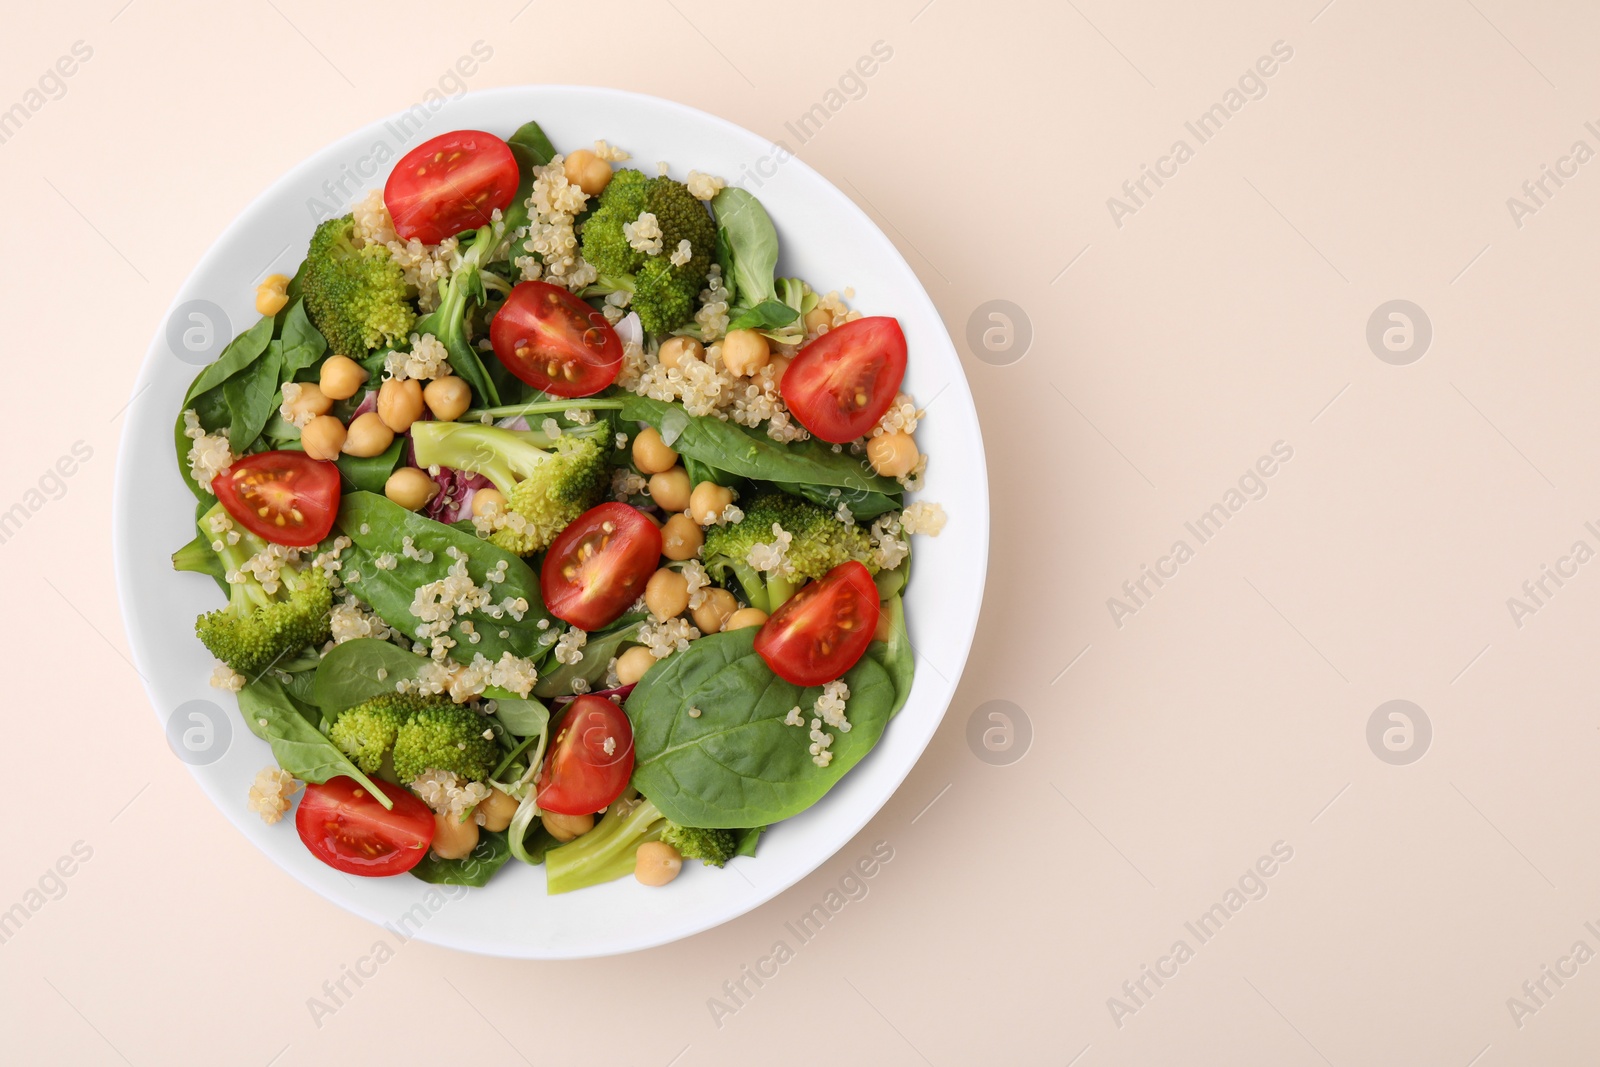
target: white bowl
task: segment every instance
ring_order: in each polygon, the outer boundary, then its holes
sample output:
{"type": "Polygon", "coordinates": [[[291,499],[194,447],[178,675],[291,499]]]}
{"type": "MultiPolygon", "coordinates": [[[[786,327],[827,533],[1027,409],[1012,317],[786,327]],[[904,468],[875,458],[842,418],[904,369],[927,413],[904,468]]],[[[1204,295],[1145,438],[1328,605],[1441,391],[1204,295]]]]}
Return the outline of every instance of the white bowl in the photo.
{"type": "MultiPolygon", "coordinates": [[[[961,365],[936,309],[903,257],[859,208],[810,167],[742,128],[679,104],[619,91],[579,87],[524,87],[474,93],[355,131],[309,158],[270,187],[222,234],[177,294],[169,319],[182,320],[153,339],[137,382],[119,457],[114,506],[115,557],[124,621],[161,729],[200,728],[191,738],[203,751],[184,758],[198,782],[236,827],[293,876],[332,902],[405,936],[477,953],[522,958],[576,958],[636,951],[706,930],[762,904],[818,867],[866,825],[904,779],[939,725],[965,661],[980,609],[987,560],[988,496],[979,425],[961,365]],[[855,287],[854,307],[900,319],[911,355],[905,389],[930,408],[917,438],[931,458],[925,498],[943,503],[950,521],[940,538],[916,537],[906,615],[918,657],[913,693],[875,750],[814,808],[769,830],[754,858],[739,858],[722,871],[692,865],[669,887],[651,890],[629,879],[560,896],[546,896],[542,870],[510,861],[485,888],[431,887],[413,878],[360,879],[336,873],[305,851],[289,819],[267,827],[245,805],[255,772],[273,762],[268,747],[240,725],[233,696],[207,685],[214,662],[193,635],[194,617],[221,604],[210,578],[172,572],[168,556],[193,536],[194,501],[176,471],[172,428],[186,387],[203,361],[168,337],[204,323],[187,315],[198,299],[221,308],[234,334],[254,322],[253,288],[270,267],[291,274],[319,217],[343,213],[368,188],[381,186],[393,161],[423,139],[457,128],[480,128],[506,136],[531,118],[539,121],[558,149],[569,151],[603,138],[632,152],[634,165],[653,174],[656,160],[667,160],[680,180],[693,168],[744,185],[764,202],[781,235],[781,275],[802,277],[822,291],[855,287]],[[209,748],[200,723],[175,713],[191,700],[217,705],[209,748]]],[[[916,164],[907,160],[903,180],[916,181],[916,164]]]]}

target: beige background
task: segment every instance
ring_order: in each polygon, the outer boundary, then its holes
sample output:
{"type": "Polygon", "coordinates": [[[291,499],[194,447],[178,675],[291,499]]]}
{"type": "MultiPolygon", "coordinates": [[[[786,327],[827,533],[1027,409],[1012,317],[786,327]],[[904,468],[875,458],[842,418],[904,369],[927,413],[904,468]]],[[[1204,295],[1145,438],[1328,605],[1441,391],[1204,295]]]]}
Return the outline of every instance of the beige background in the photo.
{"type": "Polygon", "coordinates": [[[8,403],[0,510],[20,501],[77,441],[92,452],[0,549],[10,690],[0,910],[20,901],[73,845],[92,855],[0,950],[0,1023],[9,1059],[95,1064],[301,1064],[451,1057],[453,1062],[1027,1064],[1567,1064],[1594,1060],[1600,961],[1531,1000],[1520,989],[1600,930],[1594,656],[1600,565],[1583,566],[1518,627],[1506,602],[1600,525],[1593,303],[1600,161],[1581,167],[1518,226],[1506,201],[1582,141],[1599,150],[1600,82],[1591,58],[1600,16],[1590,5],[1461,0],[1214,3],[824,2],[748,15],[700,0],[604,5],[619,28],[599,49],[576,46],[574,8],[521,0],[439,5],[103,1],[16,8],[0,43],[0,110],[82,40],[93,55],[0,149],[8,403]],[[121,406],[173,291],[236,212],[295,161],[348,129],[417,101],[477,39],[495,50],[469,85],[598,82],[672,97],[785,141],[872,213],[919,271],[958,342],[985,300],[1011,300],[1032,324],[1031,348],[963,355],[983,419],[995,496],[990,589],[972,661],[943,728],[900,792],[859,838],[788,894],[713,933],[632,957],[557,965],[492,961],[406,944],[319,1026],[306,1002],[371,951],[379,931],[312,896],[231,832],[167,748],[125,654],[106,535],[121,406]],[[1393,298],[1424,308],[1434,340],[1410,366],[1382,363],[1365,341],[1368,316],[1393,298]],[[1434,734],[1420,761],[1392,766],[1368,748],[1367,719],[1391,698],[1421,706],[1434,734]],[[894,57],[803,146],[785,130],[880,39],[894,57]],[[810,944],[786,931],[881,840],[894,857],[810,944]],[[1207,545],[1184,530],[1280,440],[1294,453],[1207,545]],[[1207,144],[1184,129],[1281,40],[1293,53],[1207,144]],[[1277,844],[1293,854],[1207,944],[1186,929],[1277,844]],[[1195,556],[1119,628],[1106,601],[1183,538],[1195,556]],[[1196,152],[1119,227],[1106,202],[1181,137],[1196,152]],[[719,1026],[706,1003],[782,938],[796,955],[719,1026]],[[968,717],[992,699],[1016,704],[1009,752],[969,746],[968,717]],[[1194,953],[1149,999],[1122,993],[1181,938],[1194,953]]]}

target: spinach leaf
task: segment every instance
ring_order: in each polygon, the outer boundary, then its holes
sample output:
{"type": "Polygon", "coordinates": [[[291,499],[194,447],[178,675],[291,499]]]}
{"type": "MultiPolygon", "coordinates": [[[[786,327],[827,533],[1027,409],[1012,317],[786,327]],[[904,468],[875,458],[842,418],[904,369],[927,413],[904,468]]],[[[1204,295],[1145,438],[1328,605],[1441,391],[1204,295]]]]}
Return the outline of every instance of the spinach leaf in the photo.
{"type": "Polygon", "coordinates": [[[335,461],[339,469],[346,492],[352,490],[383,494],[388,479],[399,462],[408,438],[403,435],[397,435],[389,447],[380,455],[369,457],[357,457],[341,453],[335,461]]]}
{"type": "Polygon", "coordinates": [[[494,715],[506,732],[522,739],[537,735],[546,729],[549,721],[549,710],[540,700],[520,698],[513,695],[500,696],[500,691],[492,691],[485,694],[493,696],[496,709],[494,715]]]}
{"type": "Polygon", "coordinates": [[[581,678],[588,683],[591,690],[599,688],[611,659],[618,654],[621,646],[630,641],[636,642],[638,633],[648,616],[643,613],[624,616],[610,631],[590,634],[582,650],[584,658],[573,664],[563,664],[557,669],[541,677],[534,690],[537,696],[549,697],[572,694],[574,680],[581,678]]]}
{"type": "Polygon", "coordinates": [[[231,414],[231,422],[228,434],[230,445],[235,454],[243,454],[259,436],[267,421],[279,406],[279,383],[284,362],[281,341],[270,341],[265,354],[223,384],[222,391],[231,414]]]}
{"type": "Polygon", "coordinates": [[[195,398],[221,384],[262,355],[273,337],[274,321],[273,316],[263,316],[256,324],[233,339],[215,361],[203,368],[191,384],[184,398],[183,407],[187,408],[195,398]]]}
{"type": "Polygon", "coordinates": [[[307,782],[322,783],[339,776],[351,777],[370,790],[389,809],[393,802],[326,737],[311,723],[278,681],[267,675],[247,684],[238,694],[241,714],[250,730],[270,743],[275,760],[283,770],[307,782]]]}
{"type": "Polygon", "coordinates": [[[906,627],[902,598],[896,594],[881,607],[889,615],[891,635],[887,641],[874,641],[869,645],[865,655],[874,659],[883,667],[895,689],[895,698],[889,711],[891,717],[903,707],[910,694],[915,666],[915,652],[911,645],[906,627]]]}
{"type": "Polygon", "coordinates": [[[725,277],[733,279],[742,304],[753,307],[775,297],[774,274],[778,258],[778,237],[770,218],[758,200],[746,190],[730,186],[719,191],[712,202],[719,233],[719,244],[725,239],[731,262],[731,271],[725,271],[725,277]]]}
{"type": "Polygon", "coordinates": [[[799,313],[785,302],[775,299],[768,299],[754,306],[739,310],[728,326],[728,331],[743,329],[769,330],[788,325],[798,319],[799,313]]]}
{"type": "Polygon", "coordinates": [[[762,826],[739,831],[735,831],[737,840],[736,856],[755,857],[758,841],[768,827],[762,826]]]}
{"type": "Polygon", "coordinates": [[[507,141],[520,165],[526,169],[532,166],[543,166],[548,165],[556,153],[554,146],[536,121],[529,121],[518,128],[507,141]]]}
{"type": "Polygon", "coordinates": [[[726,230],[718,226],[715,254],[723,285],[728,294],[727,298],[730,307],[735,306],[739,299],[739,292],[734,274],[732,252],[728,242],[726,230]]]}
{"type": "Polygon", "coordinates": [[[897,691],[889,675],[875,658],[865,657],[844,677],[851,690],[846,713],[852,728],[849,732],[834,731],[832,763],[822,768],[811,761],[809,730],[784,723],[791,707],[809,714],[821,689],[798,687],[776,676],[752,648],[756,627],[706,636],[654,667],[630,694],[626,707],[635,732],[636,763],[632,784],[657,805],[668,818],[683,825],[737,829],[770,824],[799,813],[816,802],[876,744],[888,722],[897,691]],[[690,717],[689,709],[700,708],[700,716],[690,717]]]}
{"type": "Polygon", "coordinates": [[[399,680],[414,680],[425,662],[424,658],[388,642],[372,638],[358,638],[338,644],[324,656],[316,670],[311,692],[312,701],[330,715],[386,693],[394,693],[399,680]]]}
{"type": "Polygon", "coordinates": [[[870,519],[898,507],[902,490],[897,481],[871,473],[861,458],[846,450],[836,453],[827,444],[814,438],[787,445],[771,440],[761,428],[744,427],[712,417],[689,416],[677,405],[632,394],[618,396],[622,418],[654,425],[677,453],[740,478],[774,483],[785,490],[832,509],[843,500],[857,517],[870,519]]]}
{"type": "Polygon", "coordinates": [[[478,611],[466,615],[480,638],[470,641],[458,617],[449,632],[457,643],[450,651],[452,659],[469,664],[477,652],[494,662],[507,650],[520,657],[541,658],[549,648],[539,644],[538,620],[547,619],[536,573],[519,557],[463,530],[445,525],[400,507],[385,497],[367,492],[345,494],[337,521],[338,529],[355,543],[345,551],[342,575],[356,593],[390,626],[411,637],[420,621],[410,613],[417,588],[445,578],[455,561],[446,551],[452,547],[467,558],[467,570],[474,583],[484,587],[487,572],[504,560],[507,564],[505,581],[491,585],[496,604],[508,598],[524,599],[528,605],[520,621],[507,614],[499,619],[478,611]],[[402,555],[402,542],[409,536],[417,552],[433,554],[427,563],[402,555]],[[385,553],[394,557],[394,569],[384,570],[374,564],[385,553]]]}
{"type": "Polygon", "coordinates": [[[510,848],[505,832],[480,831],[478,844],[467,857],[455,860],[447,860],[437,857],[431,850],[409,873],[426,883],[483,887],[493,875],[511,856],[510,848]]]}
{"type": "Polygon", "coordinates": [[[321,359],[327,349],[327,344],[323,336],[310,322],[301,300],[295,300],[289,307],[283,319],[280,334],[283,363],[283,381],[292,381],[297,372],[314,364],[321,359]]]}

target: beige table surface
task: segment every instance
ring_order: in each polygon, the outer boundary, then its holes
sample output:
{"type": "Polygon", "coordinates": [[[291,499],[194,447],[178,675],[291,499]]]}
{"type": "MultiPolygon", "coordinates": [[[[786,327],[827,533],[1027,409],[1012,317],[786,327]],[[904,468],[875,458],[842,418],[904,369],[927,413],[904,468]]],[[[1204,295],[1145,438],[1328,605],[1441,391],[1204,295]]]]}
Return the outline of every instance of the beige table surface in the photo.
{"type": "Polygon", "coordinates": [[[939,0],[740,6],[692,0],[562,7],[542,0],[322,5],[300,0],[97,0],[9,7],[0,45],[0,108],[25,107],[0,146],[6,394],[0,512],[24,502],[31,516],[0,545],[8,693],[0,904],[41,903],[0,947],[0,1059],[79,1064],[573,1063],[666,1064],[1592,1064],[1600,1031],[1600,866],[1596,801],[1600,497],[1594,312],[1600,184],[1600,84],[1592,58],[1600,14],[1592,5],[1473,0],[1146,3],[939,0]],[[378,931],[299,887],[231,831],[167,748],[125,653],[106,532],[122,404],[173,291],[236,211],[313,148],[424,96],[478,41],[493,53],[464,84],[601,83],[673,97],[783,141],[870,211],[918,271],[961,347],[986,432],[995,519],[989,590],[973,656],[942,730],[896,797],[844,851],[779,899],[708,934],[631,957],[556,965],[483,960],[419,944],[404,945],[329,1016],[308,1005],[371,951],[378,931]],[[766,984],[733,1000],[725,990],[881,840],[894,859],[766,984]],[[599,51],[568,45],[585,9],[621,26],[599,51]],[[893,53],[870,80],[839,79],[878,42],[893,53]],[[827,115],[801,144],[789,127],[820,103],[827,115]]]}

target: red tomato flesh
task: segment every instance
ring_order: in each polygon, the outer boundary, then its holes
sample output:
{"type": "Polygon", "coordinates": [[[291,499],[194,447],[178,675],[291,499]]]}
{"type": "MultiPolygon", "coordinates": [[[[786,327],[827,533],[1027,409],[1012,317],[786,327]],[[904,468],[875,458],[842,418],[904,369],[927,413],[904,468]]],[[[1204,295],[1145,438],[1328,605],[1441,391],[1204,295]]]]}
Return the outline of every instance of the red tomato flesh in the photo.
{"type": "Polygon", "coordinates": [[[317,544],[328,535],[336,518],[341,496],[339,470],[333,462],[316,460],[299,451],[283,450],[252,454],[236,460],[228,470],[214,477],[211,488],[230,515],[251,532],[271,542],[291,547],[305,547],[317,544]]]}
{"type": "Polygon", "coordinates": [[[873,638],[879,621],[880,609],[877,588],[865,565],[851,560],[830,570],[823,578],[811,582],[782,604],[762,626],[754,641],[755,650],[779,677],[799,686],[821,685],[841,677],[858,662],[873,638]]]}
{"type": "Polygon", "coordinates": [[[794,358],[781,380],[780,390],[787,407],[806,429],[819,439],[834,443],[847,443],[868,433],[890,408],[903,380],[907,362],[907,342],[896,318],[879,316],[858,319],[831,329],[804,347],[794,358]]]}
{"type": "Polygon", "coordinates": [[[634,739],[630,721],[618,706],[605,697],[585,693],[571,702],[549,748],[541,773],[537,801],[540,808],[557,814],[578,815],[600,812],[619,797],[629,782],[635,763],[634,739]]]}
{"type": "Polygon", "coordinates": [[[551,395],[571,398],[591,396],[609,386],[620,373],[623,356],[622,342],[604,315],[567,290],[542,281],[527,281],[517,284],[490,323],[490,340],[497,358],[519,379],[551,395]]]}
{"type": "Polygon", "coordinates": [[[381,787],[394,806],[387,810],[361,783],[342,775],[322,784],[308,784],[295,816],[296,830],[309,851],[326,864],[345,873],[375,877],[406,873],[423,859],[433,839],[435,827],[433,812],[422,801],[401,786],[384,783],[381,787]]]}
{"type": "Polygon", "coordinates": [[[462,129],[430,139],[402,157],[389,176],[384,189],[384,201],[400,239],[435,244],[454,235],[489,224],[495,208],[505,211],[511,204],[519,184],[519,169],[510,147],[500,137],[481,131],[462,129]]]}
{"type": "Polygon", "coordinates": [[[607,502],[590,509],[564,529],[548,547],[541,569],[542,595],[548,610],[560,620],[589,632],[613,623],[644,591],[646,583],[657,568],[662,550],[661,531],[642,512],[622,502],[607,502]]]}

